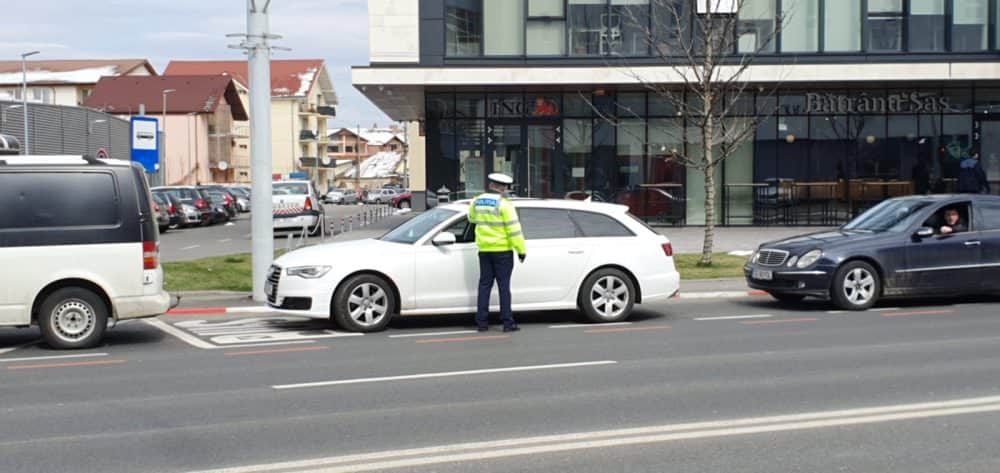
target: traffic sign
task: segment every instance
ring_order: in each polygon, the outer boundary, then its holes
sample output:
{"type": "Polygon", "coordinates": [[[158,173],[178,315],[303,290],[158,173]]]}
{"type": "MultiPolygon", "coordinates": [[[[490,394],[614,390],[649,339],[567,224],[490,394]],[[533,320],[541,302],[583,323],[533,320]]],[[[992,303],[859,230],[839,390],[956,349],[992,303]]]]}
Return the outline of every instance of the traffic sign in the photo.
{"type": "Polygon", "coordinates": [[[108,154],[105,148],[101,148],[97,151],[96,155],[97,159],[108,159],[108,154]]]}
{"type": "Polygon", "coordinates": [[[158,121],[156,118],[136,116],[131,118],[131,160],[138,162],[150,173],[154,173],[159,170],[160,136],[158,132],[158,121]]]}

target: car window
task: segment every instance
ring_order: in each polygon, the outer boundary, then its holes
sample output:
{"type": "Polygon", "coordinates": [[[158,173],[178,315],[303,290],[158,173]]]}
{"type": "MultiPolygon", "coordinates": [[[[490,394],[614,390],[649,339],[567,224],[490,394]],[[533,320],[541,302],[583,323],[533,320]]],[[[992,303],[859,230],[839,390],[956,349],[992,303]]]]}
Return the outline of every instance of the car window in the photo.
{"type": "Polygon", "coordinates": [[[467,218],[462,218],[457,222],[445,229],[444,231],[454,234],[456,238],[456,243],[470,243],[475,242],[475,226],[470,224],[467,218]]]}
{"type": "Polygon", "coordinates": [[[570,218],[568,211],[559,209],[522,208],[517,211],[525,239],[531,240],[563,238],[570,238],[581,236],[576,225],[570,218]]]}
{"type": "Polygon", "coordinates": [[[1000,203],[989,203],[977,207],[976,214],[976,222],[979,229],[984,231],[995,230],[1000,230],[1000,203]]]}
{"type": "Polygon", "coordinates": [[[634,233],[613,218],[606,215],[591,212],[579,211],[571,211],[570,215],[572,219],[579,227],[585,237],[613,237],[634,236],[634,233]]]}
{"type": "Polygon", "coordinates": [[[112,226],[118,224],[120,216],[115,178],[110,174],[93,172],[69,173],[26,173],[0,173],[0,227],[0,231],[12,229],[97,226],[112,226]]]}
{"type": "Polygon", "coordinates": [[[957,203],[943,206],[932,214],[921,226],[933,228],[936,234],[945,234],[966,232],[972,228],[969,209],[970,203],[957,203]],[[957,213],[957,219],[953,220],[948,214],[957,213]]]}
{"type": "Polygon", "coordinates": [[[457,212],[453,210],[436,208],[405,221],[381,237],[380,240],[396,243],[413,244],[429,232],[445,221],[454,216],[457,212]]]}
{"type": "Polygon", "coordinates": [[[273,195],[309,195],[309,186],[305,183],[275,183],[273,186],[273,195]]]}
{"type": "Polygon", "coordinates": [[[861,214],[843,227],[844,230],[866,232],[873,232],[900,231],[909,227],[930,203],[922,200],[908,199],[892,199],[884,201],[861,214]]]}

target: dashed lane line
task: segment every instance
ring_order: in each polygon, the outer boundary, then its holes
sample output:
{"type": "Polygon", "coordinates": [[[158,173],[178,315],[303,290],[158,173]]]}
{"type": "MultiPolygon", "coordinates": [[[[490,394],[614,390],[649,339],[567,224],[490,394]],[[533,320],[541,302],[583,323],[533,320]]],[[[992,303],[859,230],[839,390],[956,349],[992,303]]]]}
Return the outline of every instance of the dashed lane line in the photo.
{"type": "Polygon", "coordinates": [[[388,335],[388,338],[405,338],[424,337],[437,336],[452,335],[467,334],[478,333],[474,330],[460,330],[458,331],[430,332],[419,333],[411,334],[398,334],[388,335]]]}
{"type": "Polygon", "coordinates": [[[123,359],[114,359],[110,360],[103,360],[85,361],[73,362],[51,363],[36,364],[16,365],[10,365],[6,369],[12,371],[15,370],[40,369],[59,368],[81,367],[86,366],[115,365],[127,363],[127,361],[123,359]]]}
{"type": "Polygon", "coordinates": [[[185,247],[184,247],[179,250],[183,251],[191,250],[193,249],[200,248],[200,245],[193,245],[185,247]]]}
{"type": "Polygon", "coordinates": [[[547,328],[553,328],[557,329],[566,328],[593,328],[598,326],[602,327],[619,326],[632,325],[634,322],[617,322],[613,323],[587,324],[561,324],[551,325],[547,328]]]}
{"type": "Polygon", "coordinates": [[[808,317],[804,317],[802,318],[778,319],[770,320],[744,321],[739,323],[746,325],[760,325],[779,324],[788,323],[807,322],[816,321],[819,319],[808,317]]]}
{"type": "Polygon", "coordinates": [[[31,361],[56,360],[61,359],[67,359],[88,358],[109,356],[109,353],[88,353],[84,354],[56,355],[48,356],[28,357],[0,359],[0,363],[9,363],[31,361]]]}
{"type": "Polygon", "coordinates": [[[770,314],[755,314],[753,315],[744,315],[724,316],[720,316],[702,317],[692,319],[698,321],[709,321],[732,320],[755,319],[770,318],[774,316],[770,314]]]}

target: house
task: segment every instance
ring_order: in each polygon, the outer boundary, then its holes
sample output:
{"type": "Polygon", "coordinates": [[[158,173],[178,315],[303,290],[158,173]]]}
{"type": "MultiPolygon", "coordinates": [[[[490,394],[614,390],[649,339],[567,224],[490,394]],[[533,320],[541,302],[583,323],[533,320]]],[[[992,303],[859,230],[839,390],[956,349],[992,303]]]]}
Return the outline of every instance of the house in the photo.
{"type": "MultiPolygon", "coordinates": [[[[146,59],[110,59],[106,60],[51,60],[27,61],[28,102],[72,106],[81,106],[90,95],[99,79],[106,76],[157,76],[156,71],[146,59]]],[[[20,101],[22,86],[22,63],[18,60],[12,61],[0,61],[0,100],[20,101]]]]}
{"type": "MultiPolygon", "coordinates": [[[[307,59],[303,60],[271,60],[271,121],[272,173],[285,176],[293,172],[308,172],[312,180],[321,188],[330,187],[334,178],[334,163],[326,157],[325,152],[328,140],[327,121],[335,116],[337,97],[329,74],[322,59],[307,59]]],[[[249,85],[247,61],[171,61],[164,72],[164,76],[183,75],[223,75],[234,79],[240,88],[245,89],[249,85]]]]}
{"type": "Polygon", "coordinates": [[[327,155],[334,159],[352,159],[368,157],[383,151],[403,152],[405,145],[405,137],[397,130],[390,128],[367,128],[359,129],[341,128],[330,133],[327,148],[327,155]]]}
{"type": "Polygon", "coordinates": [[[217,182],[222,183],[235,182],[236,171],[232,164],[238,138],[246,138],[240,133],[249,117],[235,82],[231,77],[219,75],[184,76],[183,75],[146,77],[104,77],[98,81],[93,93],[85,102],[85,106],[120,116],[134,115],[142,105],[149,115],[165,117],[162,127],[163,139],[161,147],[164,156],[161,165],[164,184],[175,185],[217,182]],[[173,90],[167,97],[165,111],[163,99],[165,90],[173,90]]]}

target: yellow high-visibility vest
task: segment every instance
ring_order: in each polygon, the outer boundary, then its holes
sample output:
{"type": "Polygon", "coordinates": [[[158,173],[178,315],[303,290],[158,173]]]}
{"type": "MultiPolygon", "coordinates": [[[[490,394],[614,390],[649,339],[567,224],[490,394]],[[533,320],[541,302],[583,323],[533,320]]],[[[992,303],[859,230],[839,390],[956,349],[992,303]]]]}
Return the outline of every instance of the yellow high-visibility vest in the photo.
{"type": "Polygon", "coordinates": [[[520,256],[526,253],[525,241],[514,205],[500,194],[492,193],[485,193],[476,197],[470,205],[468,220],[476,226],[475,233],[477,246],[481,252],[508,252],[514,249],[520,256]]]}

